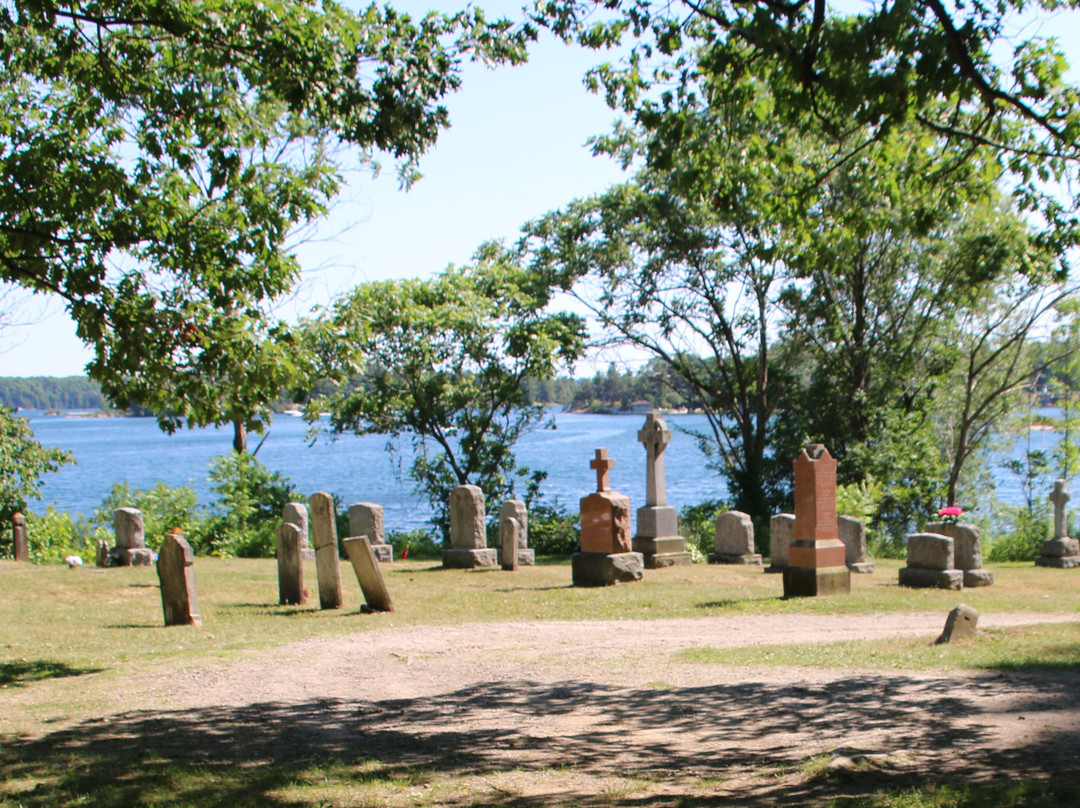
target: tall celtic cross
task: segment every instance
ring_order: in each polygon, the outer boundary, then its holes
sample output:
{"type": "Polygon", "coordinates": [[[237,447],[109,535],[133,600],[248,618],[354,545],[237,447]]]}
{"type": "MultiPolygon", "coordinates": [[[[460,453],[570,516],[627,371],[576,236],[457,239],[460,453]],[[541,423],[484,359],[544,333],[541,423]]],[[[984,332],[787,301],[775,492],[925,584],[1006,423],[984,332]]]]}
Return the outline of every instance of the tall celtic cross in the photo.
{"type": "Polygon", "coordinates": [[[644,445],[647,453],[646,480],[646,506],[666,506],[666,484],[663,452],[672,440],[672,432],[660,415],[651,411],[647,414],[645,423],[638,433],[638,441],[644,445]]]}
{"type": "Polygon", "coordinates": [[[1048,497],[1054,508],[1054,538],[1057,539],[1067,538],[1067,524],[1065,506],[1072,497],[1066,488],[1066,480],[1060,479],[1055,482],[1055,486],[1053,491],[1048,497]]]}

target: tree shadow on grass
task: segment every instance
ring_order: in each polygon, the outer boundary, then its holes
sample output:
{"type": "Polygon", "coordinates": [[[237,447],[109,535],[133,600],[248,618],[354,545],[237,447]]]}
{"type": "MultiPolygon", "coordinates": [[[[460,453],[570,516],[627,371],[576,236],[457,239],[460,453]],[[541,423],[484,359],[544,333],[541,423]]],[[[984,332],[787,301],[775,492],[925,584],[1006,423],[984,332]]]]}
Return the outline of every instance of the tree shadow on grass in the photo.
{"type": "Polygon", "coordinates": [[[0,662],[0,687],[22,687],[32,682],[61,678],[74,677],[102,672],[103,668],[76,668],[58,660],[34,660],[7,662],[0,662]]]}
{"type": "MultiPolygon", "coordinates": [[[[1075,780],[1080,771],[1080,729],[1043,735],[1024,748],[996,748],[994,728],[983,727],[978,698],[1009,687],[998,676],[962,680],[890,674],[851,675],[825,684],[746,681],[694,687],[638,688],[575,680],[552,683],[517,681],[484,683],[420,698],[373,700],[322,699],[159,711],[137,711],[87,721],[34,739],[9,739],[0,750],[0,798],[32,808],[68,805],[91,793],[100,805],[285,806],[318,803],[382,804],[407,800],[406,789],[434,784],[423,804],[450,806],[610,806],[623,807],[816,805],[838,797],[853,799],[935,783],[961,784],[1051,776],[1075,780]],[[849,779],[802,775],[807,759],[871,737],[878,748],[915,750],[905,766],[851,774],[849,779]],[[612,777],[633,780],[626,788],[610,788],[612,777]]],[[[1077,683],[1045,677],[1036,688],[1016,688],[1016,710],[1053,709],[1077,683]]]]}

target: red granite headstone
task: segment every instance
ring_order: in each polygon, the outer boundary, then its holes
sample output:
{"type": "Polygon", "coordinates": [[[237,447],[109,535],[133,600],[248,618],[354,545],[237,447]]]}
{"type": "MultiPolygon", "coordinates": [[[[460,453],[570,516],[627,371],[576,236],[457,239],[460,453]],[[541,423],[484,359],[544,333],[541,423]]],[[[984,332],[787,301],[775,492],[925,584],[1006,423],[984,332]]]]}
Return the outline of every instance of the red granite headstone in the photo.
{"type": "Polygon", "coordinates": [[[784,572],[784,592],[786,597],[819,595],[850,592],[850,572],[846,565],[844,544],[840,541],[836,507],[836,461],[822,444],[812,444],[804,448],[793,463],[795,483],[795,524],[791,544],[788,550],[788,565],[784,572]]]}

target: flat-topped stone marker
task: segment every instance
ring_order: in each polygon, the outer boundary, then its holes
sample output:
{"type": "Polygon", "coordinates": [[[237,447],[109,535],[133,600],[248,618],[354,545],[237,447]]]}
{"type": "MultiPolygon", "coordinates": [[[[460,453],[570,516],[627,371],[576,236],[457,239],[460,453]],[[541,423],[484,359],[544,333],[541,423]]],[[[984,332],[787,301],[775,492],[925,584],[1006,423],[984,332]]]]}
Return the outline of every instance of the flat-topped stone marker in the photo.
{"type": "Polygon", "coordinates": [[[707,557],[710,564],[727,564],[762,565],[762,556],[754,552],[754,531],[752,519],[749,515],[738,511],[728,511],[716,516],[714,531],[714,552],[707,557]]]}
{"type": "Polygon", "coordinates": [[[963,571],[955,569],[953,565],[954,554],[952,537],[934,533],[918,533],[907,536],[907,566],[899,570],[899,585],[912,588],[938,588],[952,590],[960,590],[963,585],[963,571]]]}
{"type": "Polygon", "coordinates": [[[962,572],[963,586],[972,588],[992,585],[994,581],[994,571],[983,568],[983,563],[981,544],[981,535],[979,529],[973,524],[937,521],[939,522],[928,522],[924,527],[924,532],[948,536],[953,540],[953,560],[952,567],[962,572]]]}
{"type": "MultiPolygon", "coordinates": [[[[511,499],[503,502],[500,507],[499,516],[500,527],[505,518],[513,518],[518,522],[517,543],[517,557],[516,566],[535,566],[535,551],[528,546],[528,513],[526,503],[519,499],[511,499]]],[[[502,555],[503,549],[500,543],[500,563],[505,564],[505,560],[502,555]]]]}
{"type": "Polygon", "coordinates": [[[487,547],[485,502],[482,490],[476,485],[461,485],[452,491],[450,497],[450,529],[451,547],[442,551],[442,561],[445,568],[465,569],[498,567],[498,550],[487,547]]]}
{"type": "Polygon", "coordinates": [[[519,522],[514,516],[503,516],[500,520],[500,561],[503,571],[516,571],[519,564],[518,550],[519,535],[522,529],[519,522]]]}
{"type": "Polygon", "coordinates": [[[393,548],[386,540],[384,510],[382,506],[375,503],[361,502],[349,506],[349,530],[351,536],[364,536],[368,537],[372,552],[378,561],[388,563],[393,562],[393,548]]]}
{"type": "Polygon", "coordinates": [[[867,551],[866,528],[863,522],[855,517],[844,515],[838,515],[838,522],[839,536],[845,547],[845,561],[851,572],[861,574],[872,574],[875,569],[874,563],[867,551]]]}
{"type": "Polygon", "coordinates": [[[836,504],[836,474],[837,462],[823,444],[811,444],[803,449],[793,463],[795,490],[795,521],[793,537],[788,552],[788,566],[783,570],[784,597],[800,597],[850,593],[850,571],[846,564],[846,550],[839,537],[836,504]]]}
{"type": "Polygon", "coordinates": [[[190,625],[197,626],[201,625],[194,575],[194,553],[181,530],[175,530],[163,540],[157,562],[157,571],[160,583],[165,626],[190,625]]]}
{"type": "Polygon", "coordinates": [[[308,499],[310,522],[311,540],[315,548],[317,576],[321,609],[337,609],[342,607],[343,601],[340,573],[338,540],[336,525],[336,514],[332,496],[325,492],[317,492],[308,499]]]}
{"type": "Polygon", "coordinates": [[[371,545],[367,537],[351,537],[343,541],[348,556],[353,567],[366,602],[366,611],[392,612],[393,609],[389,593],[371,545]]]}
{"type": "Polygon", "coordinates": [[[1068,536],[1066,505],[1071,497],[1066,487],[1066,481],[1062,479],[1055,482],[1055,486],[1048,498],[1054,507],[1054,538],[1043,541],[1040,555],[1035,558],[1035,564],[1039,566],[1066,569],[1080,567],[1080,541],[1068,536]]]}
{"type": "Polygon", "coordinates": [[[644,559],[641,553],[632,550],[629,498],[610,489],[610,471],[614,466],[614,460],[609,457],[606,449],[597,449],[595,457],[589,464],[597,473],[597,491],[581,499],[581,551],[572,555],[572,577],[574,586],[604,586],[640,580],[643,576],[644,559]]]}
{"type": "Polygon", "coordinates": [[[788,566],[788,554],[794,532],[795,522],[795,514],[782,513],[773,515],[770,520],[770,550],[769,555],[770,565],[765,571],[771,573],[780,573],[788,566]]]}
{"type": "Polygon", "coordinates": [[[301,534],[300,528],[295,524],[284,522],[277,527],[277,550],[276,550],[279,586],[279,605],[299,605],[304,603],[305,599],[303,583],[303,574],[301,534]]]}
{"type": "Polygon", "coordinates": [[[26,521],[26,517],[21,513],[15,513],[12,518],[13,559],[17,562],[30,562],[26,521]]]}
{"type": "Polygon", "coordinates": [[[109,566],[150,566],[153,562],[153,553],[145,546],[144,515],[138,508],[124,507],[114,510],[115,547],[109,553],[109,566]]]}
{"type": "Polygon", "coordinates": [[[693,561],[690,553],[686,551],[685,540],[679,533],[676,508],[667,504],[664,452],[673,439],[673,433],[659,413],[649,411],[644,424],[636,436],[646,451],[646,504],[637,510],[637,529],[631,543],[631,549],[642,554],[646,568],[653,569],[689,564],[693,561]]]}

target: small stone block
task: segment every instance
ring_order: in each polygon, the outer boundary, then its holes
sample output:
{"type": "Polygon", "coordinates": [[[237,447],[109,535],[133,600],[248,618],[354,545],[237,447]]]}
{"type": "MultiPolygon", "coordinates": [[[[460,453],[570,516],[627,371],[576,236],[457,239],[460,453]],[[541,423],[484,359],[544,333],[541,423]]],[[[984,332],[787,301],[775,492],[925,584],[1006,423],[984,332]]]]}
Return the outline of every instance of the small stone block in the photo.
{"type": "Polygon", "coordinates": [[[528,548],[518,548],[518,566],[535,566],[535,550],[528,548]]]}
{"type": "Polygon", "coordinates": [[[875,566],[874,562],[870,561],[868,562],[851,563],[847,565],[850,571],[857,574],[871,574],[875,572],[875,566]]]}
{"type": "Polygon", "coordinates": [[[393,547],[389,544],[371,544],[371,549],[377,561],[384,563],[393,563],[393,547]]]}
{"type": "Polygon", "coordinates": [[[353,567],[369,610],[374,611],[392,612],[393,608],[388,591],[372,550],[372,546],[366,537],[350,537],[343,542],[348,556],[353,567]]]}
{"type": "Polygon", "coordinates": [[[638,581],[643,578],[644,562],[642,554],[634,552],[613,554],[581,552],[572,555],[572,578],[574,586],[588,587],[613,585],[617,583],[638,581]]]}
{"type": "Polygon", "coordinates": [[[151,566],[153,563],[153,552],[147,548],[144,547],[140,548],[116,548],[115,553],[115,557],[119,559],[119,566],[129,566],[136,567],[151,566]]]}
{"type": "Polygon", "coordinates": [[[689,552],[682,552],[680,553],[663,553],[643,555],[645,568],[648,569],[661,569],[674,566],[679,566],[690,565],[694,562],[689,552]]]}
{"type": "Polygon", "coordinates": [[[1080,567],[1080,556],[1068,556],[1064,557],[1044,556],[1037,556],[1034,561],[1035,565],[1043,567],[1065,569],[1070,569],[1080,567]]]}
{"type": "Polygon", "coordinates": [[[632,540],[632,551],[641,553],[646,556],[651,555],[675,553],[685,553],[685,539],[680,536],[673,536],[662,538],[645,538],[638,536],[632,540]]]}
{"type": "Polygon", "coordinates": [[[963,572],[955,569],[945,570],[940,570],[910,567],[904,567],[899,570],[899,585],[911,588],[936,588],[959,591],[963,585],[963,572]]]}
{"type": "Polygon", "coordinates": [[[499,566],[498,551],[494,548],[472,549],[458,548],[449,548],[442,551],[443,568],[457,569],[493,568],[499,566]]]}
{"type": "Polygon", "coordinates": [[[763,562],[761,554],[746,554],[742,555],[719,553],[713,553],[708,556],[708,563],[713,564],[754,565],[761,566],[763,562]]]}
{"type": "Polygon", "coordinates": [[[949,612],[943,632],[937,640],[935,644],[947,644],[954,640],[959,641],[972,639],[976,633],[978,618],[978,611],[964,604],[960,604],[949,612]]]}
{"type": "Polygon", "coordinates": [[[992,570],[982,568],[978,569],[962,570],[963,574],[963,587],[972,588],[983,587],[993,585],[994,581],[994,574],[992,570]]]}
{"type": "Polygon", "coordinates": [[[850,593],[850,570],[845,566],[810,568],[789,566],[783,570],[784,597],[811,597],[850,593]]]}

